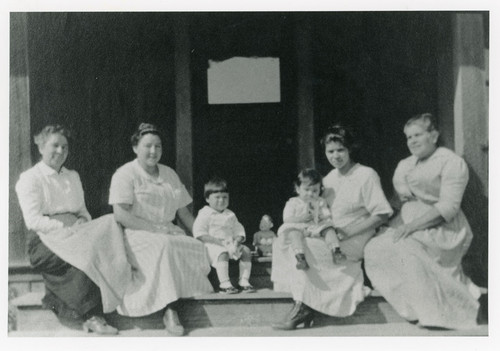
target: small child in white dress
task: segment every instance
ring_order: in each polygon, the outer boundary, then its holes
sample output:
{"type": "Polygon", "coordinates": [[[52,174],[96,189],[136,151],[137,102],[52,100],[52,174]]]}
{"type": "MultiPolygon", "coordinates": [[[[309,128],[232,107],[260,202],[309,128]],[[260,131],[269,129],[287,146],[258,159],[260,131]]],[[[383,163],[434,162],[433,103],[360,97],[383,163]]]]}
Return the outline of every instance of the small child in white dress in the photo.
{"type": "Polygon", "coordinates": [[[300,270],[307,270],[309,265],[305,257],[304,245],[306,237],[324,238],[326,244],[332,252],[333,260],[335,264],[341,263],[346,259],[345,255],[341,252],[338,238],[331,217],[331,213],[325,200],[320,197],[322,190],[322,178],[319,172],[314,169],[304,169],[299,174],[295,182],[295,190],[298,196],[289,199],[285,206],[283,214],[283,224],[278,231],[278,236],[285,235],[285,239],[289,241],[297,260],[296,268],[300,270]]]}
{"type": "Polygon", "coordinates": [[[228,209],[229,201],[229,196],[227,182],[220,178],[213,178],[205,184],[204,191],[204,195],[208,205],[204,207],[199,211],[197,216],[193,225],[193,236],[204,243],[207,249],[211,264],[216,270],[220,285],[219,288],[219,293],[232,294],[240,292],[231,284],[229,274],[229,259],[239,260],[239,285],[242,292],[252,293],[256,291],[249,282],[252,264],[251,261],[251,252],[249,248],[241,243],[245,242],[246,237],[244,228],[238,220],[234,212],[228,209]]]}

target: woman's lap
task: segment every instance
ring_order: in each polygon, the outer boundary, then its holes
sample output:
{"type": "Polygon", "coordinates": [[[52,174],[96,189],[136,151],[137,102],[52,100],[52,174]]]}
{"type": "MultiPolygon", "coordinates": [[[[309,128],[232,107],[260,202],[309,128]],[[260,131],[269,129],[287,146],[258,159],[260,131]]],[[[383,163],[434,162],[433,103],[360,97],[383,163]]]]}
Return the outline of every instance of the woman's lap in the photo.
{"type": "Polygon", "coordinates": [[[31,238],[29,245],[29,251],[30,261],[35,271],[42,274],[47,292],[47,298],[44,300],[48,307],[54,310],[58,315],[70,317],[75,316],[81,317],[90,311],[101,306],[101,298],[99,288],[81,271],[61,259],[51,251],[44,245],[35,233],[31,238]]]}
{"type": "Polygon", "coordinates": [[[392,230],[390,227],[382,234],[371,240],[367,245],[365,251],[365,267],[367,274],[373,285],[404,318],[411,319],[419,319],[422,324],[455,328],[474,326],[478,304],[476,300],[478,296],[471,294],[477,287],[467,278],[463,274],[460,263],[461,253],[455,253],[455,257],[444,249],[425,245],[434,241],[428,239],[428,233],[412,238],[404,239],[394,243],[392,239],[392,230]],[[440,254],[448,254],[447,265],[441,265],[440,254]]]}
{"type": "Polygon", "coordinates": [[[118,309],[121,314],[137,316],[153,313],[163,308],[168,304],[180,298],[189,297],[213,291],[207,277],[210,267],[206,250],[201,242],[190,237],[182,236],[165,235],[140,231],[126,230],[126,239],[127,253],[133,268],[133,276],[132,283],[127,290],[124,298],[124,302],[118,309]]]}
{"type": "Polygon", "coordinates": [[[296,270],[294,253],[289,244],[284,242],[283,237],[276,239],[273,249],[273,264],[272,279],[275,285],[275,290],[280,291],[291,292],[295,300],[298,300],[323,313],[335,316],[346,316],[353,313],[358,303],[364,299],[363,288],[363,275],[360,261],[347,260],[344,264],[338,265],[334,264],[331,251],[325,247],[324,240],[316,238],[307,238],[305,254],[310,267],[307,271],[296,270]]]}

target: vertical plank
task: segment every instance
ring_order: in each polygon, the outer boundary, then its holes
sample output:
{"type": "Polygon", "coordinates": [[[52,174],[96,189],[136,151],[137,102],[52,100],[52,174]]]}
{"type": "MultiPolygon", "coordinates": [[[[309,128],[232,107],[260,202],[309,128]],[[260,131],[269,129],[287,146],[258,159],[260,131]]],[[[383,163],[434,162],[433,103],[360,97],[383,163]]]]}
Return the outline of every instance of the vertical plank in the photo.
{"type": "Polygon", "coordinates": [[[295,28],[296,38],[296,46],[295,46],[297,61],[297,100],[298,122],[298,136],[297,140],[298,144],[298,165],[300,168],[311,167],[315,167],[314,146],[315,142],[314,125],[313,78],[311,52],[311,27],[308,17],[296,24],[295,28]]]}
{"type": "Polygon", "coordinates": [[[485,50],[483,15],[479,13],[459,13],[454,15],[453,28],[453,62],[455,75],[454,94],[454,117],[455,151],[465,159],[469,167],[470,179],[462,203],[462,208],[470,223],[475,236],[464,264],[473,280],[481,284],[487,284],[488,257],[488,152],[484,148],[488,135],[488,109],[487,88],[485,78],[485,69],[486,61],[484,56],[485,50]]]}
{"type": "Polygon", "coordinates": [[[464,157],[477,175],[482,187],[487,187],[487,154],[482,149],[483,144],[487,141],[487,122],[488,118],[487,93],[487,88],[484,76],[486,60],[484,56],[485,48],[482,14],[457,14],[455,25],[455,65],[457,69],[457,77],[455,95],[455,150],[464,157]]]}
{"type": "Polygon", "coordinates": [[[11,13],[10,22],[10,78],[9,147],[9,265],[22,265],[27,264],[26,245],[26,231],[15,191],[15,186],[20,174],[31,166],[30,145],[30,110],[29,89],[27,35],[27,15],[23,13],[11,13]]]}
{"type": "Polygon", "coordinates": [[[193,161],[192,126],[191,85],[190,50],[190,45],[189,30],[187,19],[183,16],[179,16],[175,18],[175,52],[174,56],[175,76],[175,92],[176,114],[176,170],[188,191],[192,194],[193,190],[193,161]]]}

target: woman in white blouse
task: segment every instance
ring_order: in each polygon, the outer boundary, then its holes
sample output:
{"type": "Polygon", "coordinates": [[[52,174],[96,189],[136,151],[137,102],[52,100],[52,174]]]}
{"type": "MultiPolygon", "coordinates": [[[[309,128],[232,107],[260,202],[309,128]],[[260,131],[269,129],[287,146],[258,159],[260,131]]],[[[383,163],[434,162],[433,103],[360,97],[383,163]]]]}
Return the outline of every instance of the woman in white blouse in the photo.
{"type": "Polygon", "coordinates": [[[125,237],[129,252],[129,258],[133,268],[133,279],[125,294],[122,305],[118,307],[118,313],[128,316],[141,316],[165,309],[164,320],[166,328],[171,334],[180,336],[186,333],[178,318],[177,311],[179,306],[178,299],[191,297],[214,291],[207,277],[210,270],[209,260],[203,243],[185,234],[183,230],[171,222],[177,217],[190,232],[195,219],[186,206],[193,200],[173,169],[159,163],[162,153],[162,144],[159,130],[152,124],[142,123],[131,138],[133,151],[137,155],[136,159],[120,167],[112,177],[109,202],[113,207],[115,218],[125,229],[125,237]]]}
{"type": "Polygon", "coordinates": [[[379,177],[373,169],[357,163],[359,149],[357,141],[351,129],[340,125],[334,125],[327,130],[322,140],[326,157],[334,169],[323,178],[324,191],[323,196],[329,205],[333,221],[340,243],[341,251],[347,256],[347,260],[341,264],[334,264],[331,253],[323,241],[316,238],[307,238],[306,260],[311,263],[307,272],[295,269],[295,254],[288,243],[282,238],[275,241],[273,247],[273,257],[272,278],[275,291],[291,292],[295,301],[294,308],[283,320],[272,327],[279,329],[291,330],[302,324],[309,326],[315,311],[332,316],[341,317],[352,315],[355,311],[358,304],[363,301],[369,289],[364,286],[363,272],[361,267],[364,245],[375,233],[376,229],[387,220],[392,213],[392,209],[386,199],[381,186],[379,177]]]}
{"type": "Polygon", "coordinates": [[[34,139],[42,158],[35,166],[21,174],[20,178],[16,185],[16,190],[23,215],[27,228],[36,233],[30,233],[28,254],[34,270],[42,274],[46,289],[46,294],[43,300],[44,306],[53,310],[61,322],[73,327],[81,326],[88,331],[104,334],[116,334],[117,330],[106,323],[102,316],[102,304],[100,290],[87,275],[55,254],[44,242],[45,238],[50,237],[52,233],[58,233],[65,227],[77,228],[92,219],[86,208],[82,186],[78,173],[63,166],[68,156],[68,145],[69,131],[60,125],[48,125],[34,139]]]}
{"type": "Polygon", "coordinates": [[[404,130],[411,155],[399,162],[392,181],[402,204],[401,212],[390,222],[391,228],[369,242],[365,249],[365,263],[366,271],[373,285],[387,300],[401,316],[424,327],[440,327],[458,329],[475,327],[479,304],[480,290],[463,272],[461,262],[471,243],[473,235],[468,222],[460,207],[469,176],[467,165],[464,160],[449,149],[437,146],[438,134],[433,115],[426,113],[412,117],[406,124],[404,130]]]}

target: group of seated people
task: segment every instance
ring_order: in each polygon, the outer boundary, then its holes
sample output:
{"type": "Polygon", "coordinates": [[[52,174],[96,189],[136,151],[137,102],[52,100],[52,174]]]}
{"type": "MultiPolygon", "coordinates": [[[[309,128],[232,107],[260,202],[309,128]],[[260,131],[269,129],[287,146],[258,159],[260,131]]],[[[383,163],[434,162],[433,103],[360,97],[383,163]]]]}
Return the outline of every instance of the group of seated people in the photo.
{"type": "MultiPolygon", "coordinates": [[[[437,145],[439,135],[433,115],[427,113],[411,117],[404,127],[410,156],[399,162],[392,181],[402,206],[394,210],[385,197],[378,175],[374,170],[357,162],[361,149],[353,130],[338,123],[328,128],[321,141],[327,159],[334,169],[323,178],[314,168],[301,170],[294,184],[296,193],[286,204],[283,213],[283,223],[273,244],[271,277],[275,291],[292,293],[294,304],[292,310],[272,327],[290,331],[301,325],[310,326],[318,312],[339,318],[352,315],[371,290],[364,285],[362,262],[373,287],[407,320],[423,326],[461,329],[475,327],[481,291],[462,271],[461,261],[472,241],[472,232],[460,206],[468,178],[468,169],[464,160],[448,149],[437,145]]],[[[163,321],[169,334],[180,336],[186,334],[177,312],[184,299],[214,291],[208,277],[211,267],[215,269],[219,282],[218,292],[227,294],[256,292],[250,281],[253,255],[247,246],[245,230],[229,207],[229,187],[224,179],[214,178],[205,184],[204,194],[207,205],[201,209],[195,219],[187,207],[192,202],[192,198],[173,169],[159,163],[162,153],[162,133],[152,124],[142,122],[130,139],[136,158],[117,169],[112,177],[108,200],[114,213],[92,220],[85,204],[82,184],[77,172],[63,167],[68,155],[69,130],[59,125],[49,125],[34,137],[42,160],[21,175],[15,188],[27,228],[31,230],[28,252],[33,269],[42,274],[46,290],[43,304],[54,311],[60,320],[99,334],[115,335],[119,331],[105,321],[104,314],[116,311],[119,315],[135,317],[164,311],[163,321]],[[237,287],[231,283],[228,271],[230,259],[239,261],[239,278],[237,287]]]]}

